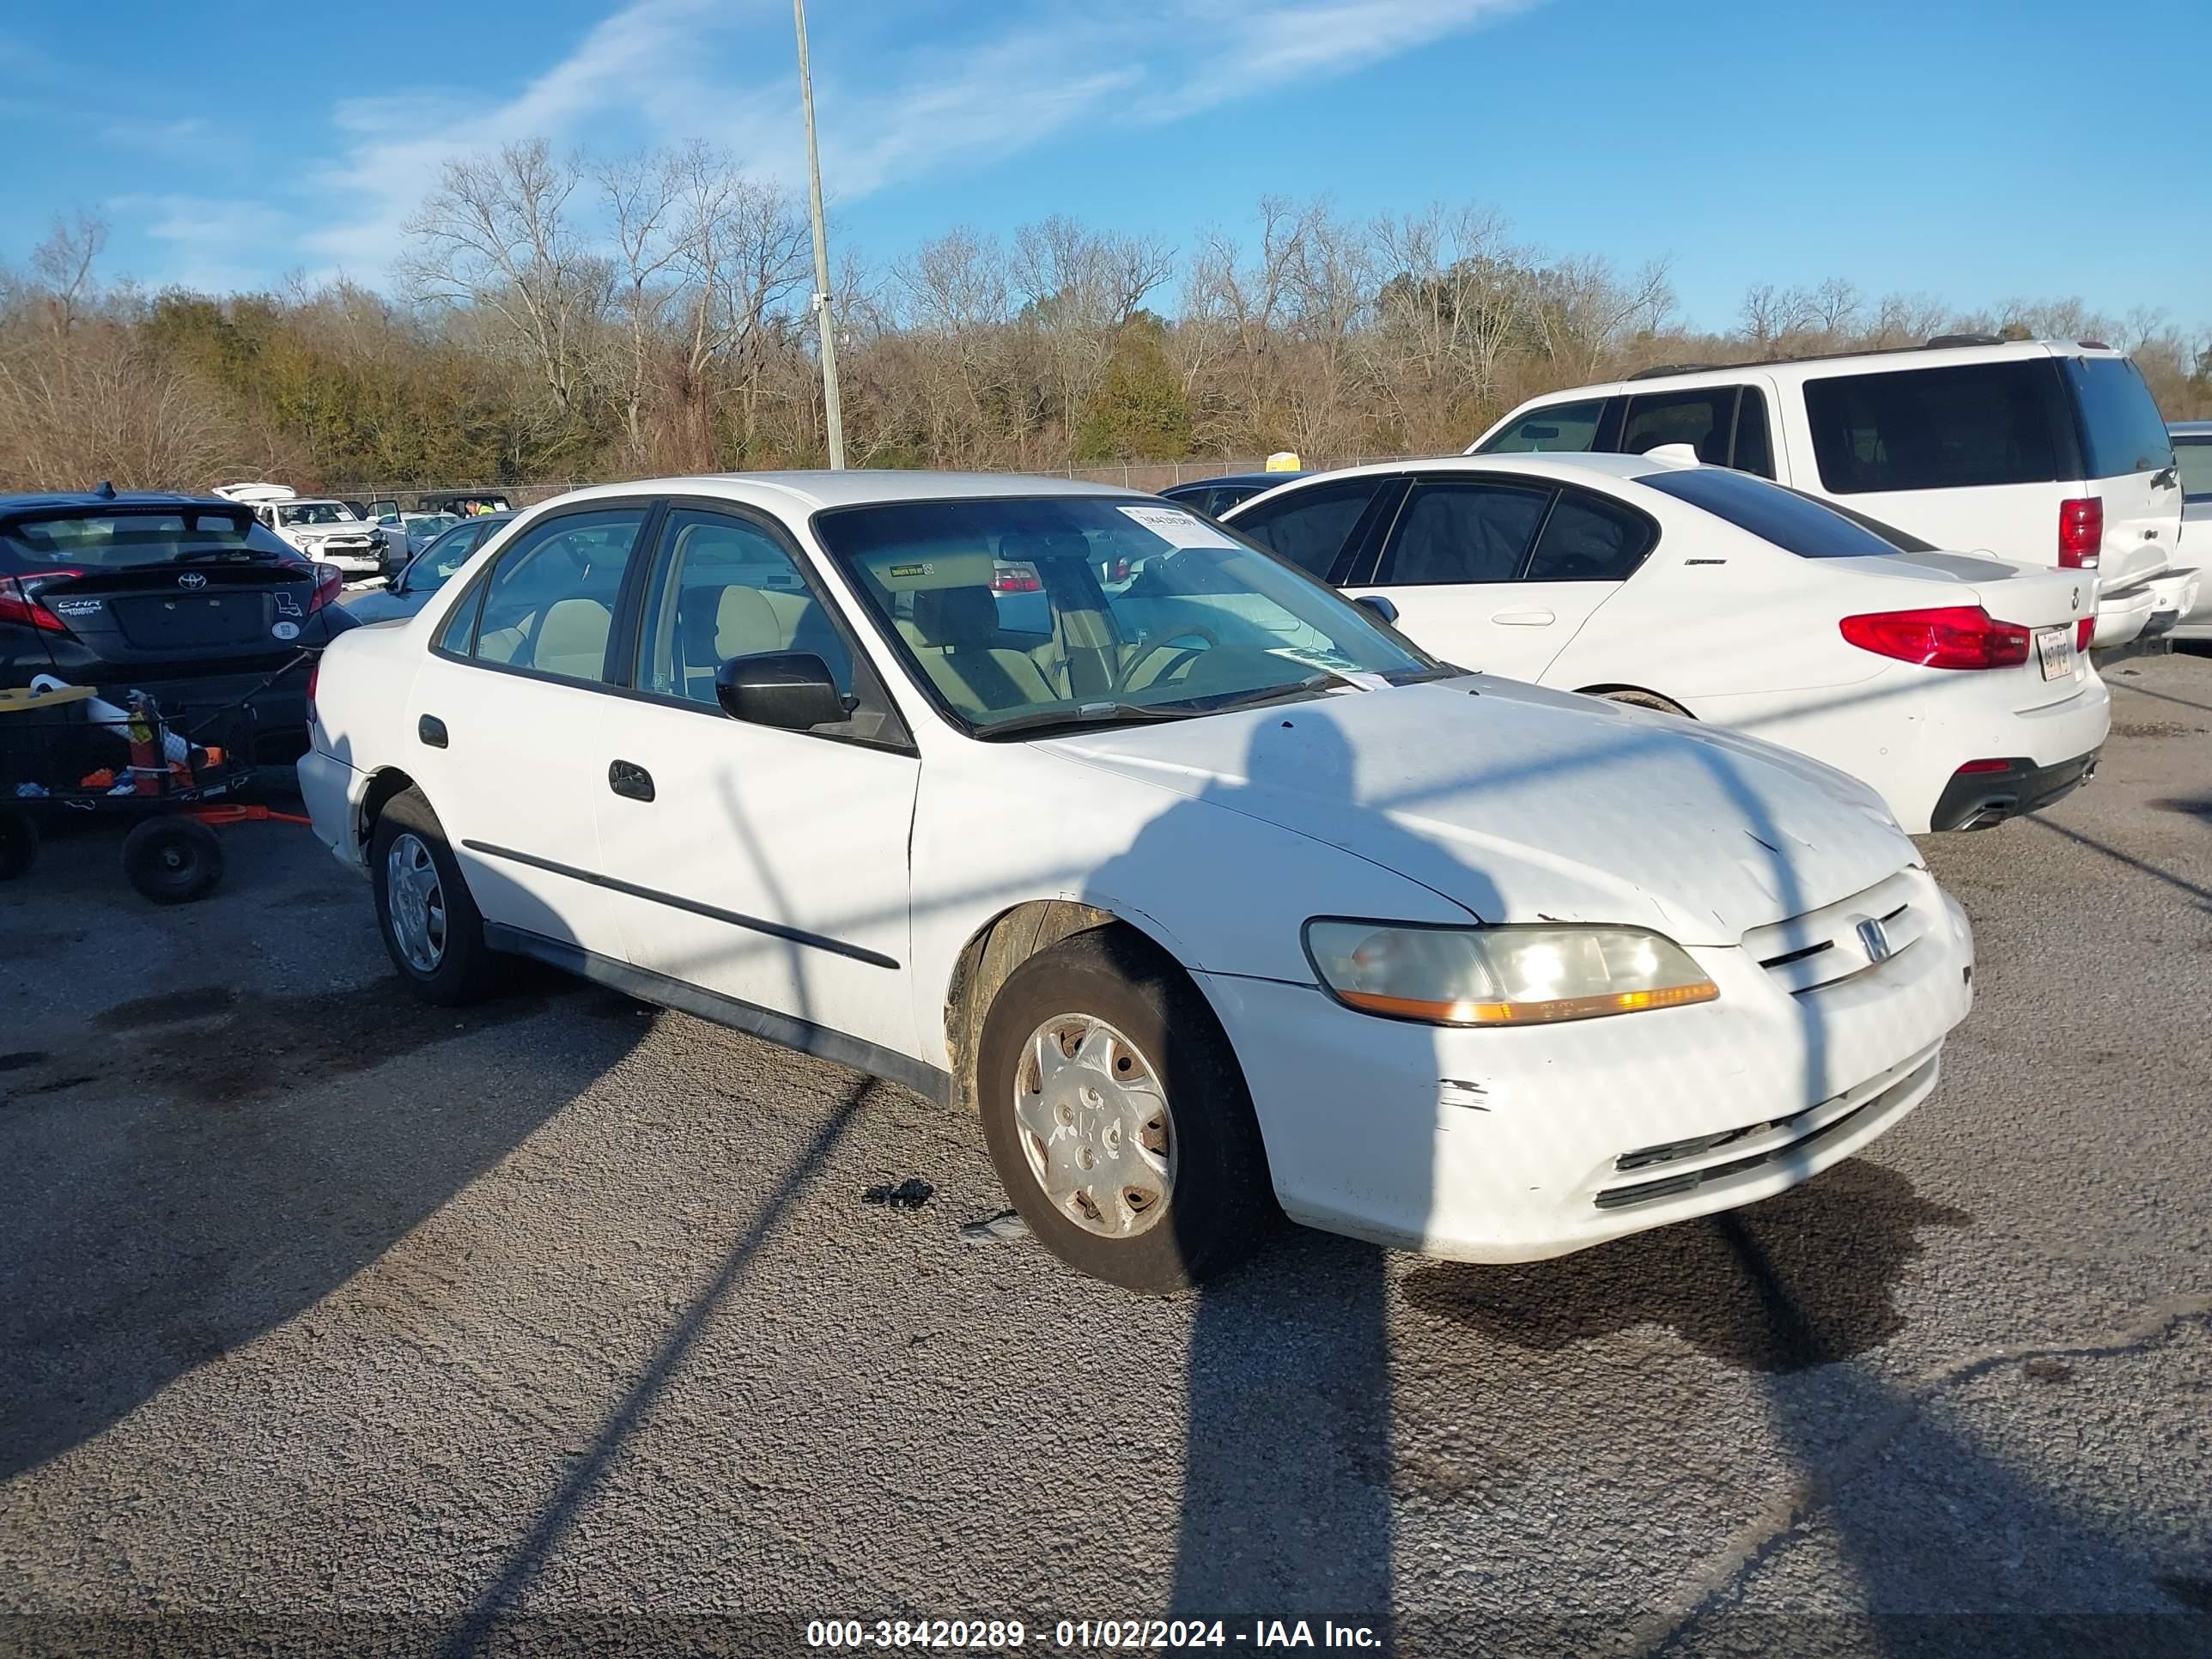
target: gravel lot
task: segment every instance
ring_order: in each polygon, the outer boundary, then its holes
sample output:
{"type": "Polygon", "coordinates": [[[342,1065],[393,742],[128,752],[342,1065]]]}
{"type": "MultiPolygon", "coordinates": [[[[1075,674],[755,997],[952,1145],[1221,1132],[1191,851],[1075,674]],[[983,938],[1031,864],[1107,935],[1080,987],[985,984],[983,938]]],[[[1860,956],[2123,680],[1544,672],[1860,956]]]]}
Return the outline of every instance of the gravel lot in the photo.
{"type": "Polygon", "coordinates": [[[1233,1649],[1257,1617],[1364,1625],[1400,1652],[2212,1652],[2212,659],[2171,656],[2114,668],[2116,728],[2097,782],[2042,818],[1929,846],[1978,929],[1978,1000],[1936,1098],[1864,1158],[1758,1207],[1521,1269],[1441,1265],[1305,1232],[1203,1297],[1149,1302],[1074,1278],[1030,1243],[963,1239],[1003,1204],[973,1122],[828,1065],[548,975],[465,1016],[417,1007],[391,979],[356,884],[294,828],[233,829],[225,889],[198,907],[157,911],[122,883],[111,836],[52,842],[33,879],[0,889],[0,1653],[208,1648],[803,1651],[796,1626],[755,1617],[1024,1617],[1048,1651],[1051,1616],[1224,1618],[1233,1649]],[[866,1189],[915,1176],[935,1188],[918,1209],[863,1202],[866,1189]]]}

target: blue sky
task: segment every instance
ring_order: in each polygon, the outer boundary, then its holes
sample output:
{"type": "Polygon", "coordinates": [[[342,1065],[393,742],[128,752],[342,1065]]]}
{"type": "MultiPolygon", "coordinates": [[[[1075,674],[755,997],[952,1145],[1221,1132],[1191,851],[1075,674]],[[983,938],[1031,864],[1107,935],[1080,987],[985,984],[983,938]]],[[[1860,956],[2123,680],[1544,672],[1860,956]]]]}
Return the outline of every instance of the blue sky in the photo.
{"type": "MultiPolygon", "coordinates": [[[[2212,63],[2212,7],[2199,0],[1984,2],[1583,0],[814,0],[810,22],[834,237],[883,260],[956,223],[997,232],[1059,211],[1188,246],[1209,222],[1243,229],[1261,194],[1328,195],[1352,216],[1474,200],[1497,207],[1523,241],[1634,264],[1665,253],[1688,317],[1709,326],[1729,322],[1747,284],[1849,276],[1867,292],[1926,291],[1961,306],[2075,293],[2107,313],[2153,306],[2189,328],[2212,326],[2212,175],[2202,152],[2203,67],[2212,63]]],[[[383,0],[371,6],[110,0],[87,9],[31,0],[0,11],[0,261],[19,261],[58,212],[90,206],[112,222],[109,274],[222,289],[342,271],[377,284],[442,156],[534,134],[608,153],[700,135],[732,148],[760,173],[803,179],[789,8],[782,0],[383,0]]]]}

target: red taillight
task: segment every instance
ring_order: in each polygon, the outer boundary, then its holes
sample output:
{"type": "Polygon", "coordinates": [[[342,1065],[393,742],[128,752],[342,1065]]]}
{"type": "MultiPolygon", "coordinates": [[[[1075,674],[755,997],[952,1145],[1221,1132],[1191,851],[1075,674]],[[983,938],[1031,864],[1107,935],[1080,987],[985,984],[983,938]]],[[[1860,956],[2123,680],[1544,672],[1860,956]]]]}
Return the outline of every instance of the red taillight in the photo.
{"type": "Polygon", "coordinates": [[[2095,617],[2094,613],[2077,619],[2075,625],[2075,646],[2077,652],[2085,653],[2089,651],[2095,628],[2095,617]]]}
{"type": "Polygon", "coordinates": [[[311,664],[305,687],[305,697],[308,716],[312,720],[315,716],[315,702],[320,668],[320,658],[317,657],[311,664]]]}
{"type": "Polygon", "coordinates": [[[1841,635],[1852,645],[1900,661],[1942,669],[1993,669],[2024,664],[2029,654],[2030,630],[1991,618],[1983,608],[1959,606],[1852,616],[1841,620],[1841,635]]]}
{"type": "Polygon", "coordinates": [[[337,565],[318,562],[310,567],[316,581],[307,607],[310,615],[338,599],[343,588],[343,573],[337,565]]]}
{"type": "Polygon", "coordinates": [[[2104,533],[2104,508],[2100,497],[2070,498],[2061,502],[2058,535],[2059,564],[2064,568],[2097,569],[2104,533]]]}
{"type": "Polygon", "coordinates": [[[40,600],[39,589],[52,580],[79,576],[82,572],[74,569],[55,569],[27,573],[13,578],[0,578],[0,623],[13,623],[46,631],[67,632],[67,625],[40,600]]]}
{"type": "Polygon", "coordinates": [[[2008,770],[2010,763],[2003,759],[1992,758],[1968,761],[1956,769],[1958,775],[1972,775],[2001,773],[2008,770]]]}
{"type": "Polygon", "coordinates": [[[991,586],[994,592],[1000,593],[1023,593],[1042,591],[1042,583],[1033,568],[1024,565],[1018,566],[1000,566],[995,571],[991,586]]]}

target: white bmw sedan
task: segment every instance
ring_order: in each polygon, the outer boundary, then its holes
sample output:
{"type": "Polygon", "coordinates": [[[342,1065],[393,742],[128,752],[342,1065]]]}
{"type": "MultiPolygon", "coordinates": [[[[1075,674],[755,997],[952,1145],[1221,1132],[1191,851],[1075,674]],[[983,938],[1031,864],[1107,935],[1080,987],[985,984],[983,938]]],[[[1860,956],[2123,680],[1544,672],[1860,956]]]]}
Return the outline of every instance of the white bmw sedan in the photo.
{"type": "Polygon", "coordinates": [[[1055,480],[845,473],[695,477],[582,490],[520,515],[412,617],[352,629],[322,658],[301,782],[319,837],[372,879],[377,919],[398,973],[435,1003],[483,994],[507,954],[532,955],[638,996],[869,1071],[981,1115],[984,1141],[1012,1200],[1048,1247],[1085,1272],[1135,1288],[1185,1285],[1235,1261],[1277,1216],[1443,1255],[1499,1262],[1548,1256],[1774,1194],[1854,1153],[1925,1099],[1972,990],[1970,928],[1874,793],[1833,769],[1736,733],[1444,667],[1324,585],[1158,499],[1055,480]],[[1006,563],[1035,570],[1035,591],[994,592],[1006,563]]]}
{"type": "Polygon", "coordinates": [[[1585,692],[1737,727],[1828,762],[1874,785],[1909,832],[1984,828],[2056,801],[2089,775],[2109,726],[2109,693],[2086,656],[2098,598],[2094,574],[1933,550],[1905,534],[1742,472],[1644,456],[1486,454],[1320,473],[1237,506],[1224,516],[1235,529],[1355,595],[1384,599],[1403,632],[1449,660],[1538,684],[1585,692]]]}

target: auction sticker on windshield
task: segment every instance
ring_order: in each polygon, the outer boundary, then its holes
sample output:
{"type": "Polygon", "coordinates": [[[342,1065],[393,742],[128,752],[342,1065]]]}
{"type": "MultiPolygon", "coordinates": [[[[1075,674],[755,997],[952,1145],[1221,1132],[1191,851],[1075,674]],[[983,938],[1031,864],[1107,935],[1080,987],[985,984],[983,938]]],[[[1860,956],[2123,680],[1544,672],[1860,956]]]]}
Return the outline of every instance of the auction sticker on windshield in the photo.
{"type": "Polygon", "coordinates": [[[1241,544],[1191,514],[1173,507],[1123,506],[1118,510],[1144,529],[1179,548],[1205,547],[1237,550],[1241,544]]]}

